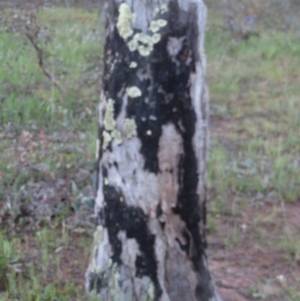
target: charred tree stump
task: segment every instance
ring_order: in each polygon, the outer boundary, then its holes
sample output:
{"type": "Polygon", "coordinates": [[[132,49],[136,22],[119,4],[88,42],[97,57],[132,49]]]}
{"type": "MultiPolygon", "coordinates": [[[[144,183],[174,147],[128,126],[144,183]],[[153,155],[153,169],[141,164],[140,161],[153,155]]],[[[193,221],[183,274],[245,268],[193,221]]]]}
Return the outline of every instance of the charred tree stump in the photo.
{"type": "Polygon", "coordinates": [[[99,114],[98,188],[95,208],[99,225],[95,233],[93,249],[86,277],[86,289],[95,293],[101,301],[112,300],[135,301],[151,300],[172,301],[220,301],[207,266],[205,228],[206,211],[205,207],[206,195],[205,181],[208,140],[208,94],[205,81],[206,61],[204,50],[206,7],[201,0],[107,0],[106,5],[107,18],[103,84],[99,114]]]}

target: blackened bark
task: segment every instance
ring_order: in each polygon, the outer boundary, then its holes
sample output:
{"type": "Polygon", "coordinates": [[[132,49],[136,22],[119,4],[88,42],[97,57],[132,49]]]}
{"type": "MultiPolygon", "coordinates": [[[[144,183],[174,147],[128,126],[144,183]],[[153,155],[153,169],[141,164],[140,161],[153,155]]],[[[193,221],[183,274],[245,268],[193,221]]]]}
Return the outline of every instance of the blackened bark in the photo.
{"type": "Polygon", "coordinates": [[[205,253],[206,245],[205,233],[206,201],[205,179],[208,132],[208,96],[205,80],[206,63],[203,45],[206,14],[206,8],[201,0],[125,0],[109,0],[107,4],[107,16],[104,73],[102,95],[99,113],[99,170],[96,209],[99,225],[95,234],[92,256],[86,277],[88,290],[96,292],[101,300],[122,300],[219,301],[208,267],[205,253]]]}

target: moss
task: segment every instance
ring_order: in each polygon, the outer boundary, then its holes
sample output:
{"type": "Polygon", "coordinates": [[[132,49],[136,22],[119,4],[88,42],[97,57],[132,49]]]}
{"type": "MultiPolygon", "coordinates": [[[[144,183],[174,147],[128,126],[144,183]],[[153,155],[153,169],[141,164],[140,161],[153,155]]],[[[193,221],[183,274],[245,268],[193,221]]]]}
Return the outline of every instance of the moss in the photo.
{"type": "Polygon", "coordinates": [[[130,139],[137,135],[137,127],[134,119],[125,119],[124,124],[124,129],[123,127],[124,133],[127,139],[130,139]]]}

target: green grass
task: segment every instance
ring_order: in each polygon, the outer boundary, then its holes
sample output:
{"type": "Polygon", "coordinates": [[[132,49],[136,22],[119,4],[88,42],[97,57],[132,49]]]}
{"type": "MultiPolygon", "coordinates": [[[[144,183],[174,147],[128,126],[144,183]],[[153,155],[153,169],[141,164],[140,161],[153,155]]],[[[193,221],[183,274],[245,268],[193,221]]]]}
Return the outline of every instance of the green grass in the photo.
{"type": "MultiPolygon", "coordinates": [[[[289,228],[289,218],[282,220],[279,214],[271,215],[266,218],[260,211],[271,202],[272,206],[281,208],[281,204],[297,204],[300,200],[300,162],[299,158],[300,148],[300,92],[298,67],[300,63],[300,40],[296,33],[269,31],[262,32],[259,37],[253,37],[234,45],[229,34],[219,29],[219,20],[215,15],[208,23],[211,29],[207,31],[206,48],[208,60],[208,79],[213,115],[211,119],[212,140],[209,156],[208,173],[209,203],[208,227],[211,241],[215,241],[219,234],[219,240],[229,252],[243,248],[243,244],[259,245],[263,248],[270,248],[270,253],[278,251],[282,252],[288,263],[296,267],[299,260],[299,232],[282,231],[289,228]],[[244,215],[255,216],[255,222],[250,223],[251,230],[247,230],[245,235],[240,228],[244,215]]],[[[262,293],[255,294],[258,299],[277,300],[299,300],[299,279],[287,283],[288,288],[280,288],[277,296],[266,296],[262,293]]],[[[262,283],[260,278],[257,283],[262,283]]]]}
{"type": "Polygon", "coordinates": [[[37,55],[28,41],[24,36],[16,33],[8,33],[3,30],[0,31],[0,82],[2,86],[0,108],[0,123],[6,124],[10,122],[20,128],[36,126],[46,128],[66,128],[73,125],[77,128],[82,128],[82,122],[86,123],[83,129],[90,130],[94,114],[96,104],[99,100],[95,90],[100,70],[95,64],[102,55],[102,51],[100,34],[95,34],[99,29],[97,13],[91,13],[81,10],[70,10],[57,8],[44,10],[39,14],[40,22],[50,34],[50,41],[46,43],[39,41],[44,53],[45,68],[60,84],[64,93],[59,92],[48,80],[38,65],[37,55]],[[85,71],[92,68],[93,73],[85,71]]]}
{"type": "MultiPolygon", "coordinates": [[[[53,74],[62,88],[62,93],[51,84],[38,65],[37,55],[28,41],[22,34],[9,32],[0,27],[0,127],[1,131],[0,144],[0,203],[10,201],[13,207],[10,213],[17,216],[19,211],[15,206],[21,192],[28,183],[52,182],[56,179],[74,178],[80,169],[92,169],[94,164],[97,129],[97,107],[99,100],[99,91],[101,71],[99,61],[102,55],[102,29],[98,22],[98,13],[77,9],[52,8],[42,10],[39,15],[39,22],[50,32],[51,40],[47,43],[38,41],[45,54],[44,61],[46,69],[53,74]]],[[[73,233],[66,229],[62,230],[47,228],[27,234],[0,234],[0,301],[17,300],[35,301],[74,300],[86,300],[83,285],[91,241],[90,232],[83,235],[73,233]],[[19,257],[14,256],[16,249],[19,257]]],[[[84,195],[85,184],[80,181],[75,183],[76,187],[67,203],[75,202],[77,207],[84,195]]],[[[61,224],[71,215],[69,207],[56,218],[55,223],[61,224]]],[[[23,221],[21,217],[16,226],[23,221]]],[[[30,197],[25,202],[31,202],[30,197]]]]}
{"type": "MultiPolygon", "coordinates": [[[[35,236],[22,234],[21,239],[9,239],[1,234],[0,237],[0,277],[1,281],[0,292],[0,301],[18,300],[20,299],[30,301],[51,301],[60,300],[64,301],[77,300],[86,300],[86,297],[82,289],[82,285],[78,285],[78,278],[76,283],[67,280],[65,275],[73,273],[72,266],[65,262],[73,260],[75,264],[79,265],[77,256],[72,255],[68,258],[66,254],[78,251],[84,253],[87,246],[88,235],[80,237],[73,237],[72,244],[69,240],[69,232],[59,233],[58,230],[42,229],[35,234],[35,236]]],[[[73,281],[76,276],[74,274],[73,281]]]]}
{"type": "Polygon", "coordinates": [[[297,67],[300,63],[300,41],[291,33],[265,32],[259,37],[254,37],[247,41],[243,41],[238,45],[231,45],[228,37],[220,32],[207,32],[208,74],[212,105],[217,108],[217,113],[212,118],[212,124],[219,119],[226,126],[213,137],[213,145],[210,157],[210,177],[211,185],[218,187],[218,197],[226,199],[226,195],[233,193],[240,194],[246,199],[253,199],[257,193],[267,194],[273,191],[276,199],[286,201],[296,201],[300,199],[299,187],[300,183],[299,163],[300,137],[299,133],[300,119],[300,89],[298,83],[299,77],[297,67]]]}

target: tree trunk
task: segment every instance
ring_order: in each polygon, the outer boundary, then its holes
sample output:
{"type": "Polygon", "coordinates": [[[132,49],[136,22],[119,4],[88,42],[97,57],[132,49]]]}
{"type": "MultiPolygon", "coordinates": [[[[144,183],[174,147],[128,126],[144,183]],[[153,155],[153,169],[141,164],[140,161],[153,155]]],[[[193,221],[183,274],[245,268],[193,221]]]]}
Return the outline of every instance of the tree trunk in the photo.
{"type": "Polygon", "coordinates": [[[205,207],[206,195],[205,181],[208,134],[208,94],[205,82],[206,61],[204,51],[204,40],[206,8],[201,0],[106,0],[107,19],[103,85],[99,116],[99,154],[98,188],[95,208],[99,225],[95,233],[93,250],[86,278],[86,290],[95,292],[101,301],[111,300],[136,301],[151,300],[174,301],[220,301],[207,266],[205,228],[206,211],[205,207]]]}

